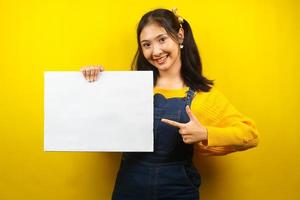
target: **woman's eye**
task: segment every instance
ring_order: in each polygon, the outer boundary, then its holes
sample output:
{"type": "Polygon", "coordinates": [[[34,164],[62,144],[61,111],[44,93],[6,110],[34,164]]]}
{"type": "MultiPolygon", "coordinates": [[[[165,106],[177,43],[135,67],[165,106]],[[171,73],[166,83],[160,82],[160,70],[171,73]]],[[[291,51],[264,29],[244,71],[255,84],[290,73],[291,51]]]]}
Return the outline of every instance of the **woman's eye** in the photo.
{"type": "Polygon", "coordinates": [[[148,43],[143,43],[142,46],[146,48],[150,46],[150,44],[148,43]]]}
{"type": "Polygon", "coordinates": [[[159,38],[161,39],[158,41],[163,42],[167,39],[165,38],[159,38]]]}

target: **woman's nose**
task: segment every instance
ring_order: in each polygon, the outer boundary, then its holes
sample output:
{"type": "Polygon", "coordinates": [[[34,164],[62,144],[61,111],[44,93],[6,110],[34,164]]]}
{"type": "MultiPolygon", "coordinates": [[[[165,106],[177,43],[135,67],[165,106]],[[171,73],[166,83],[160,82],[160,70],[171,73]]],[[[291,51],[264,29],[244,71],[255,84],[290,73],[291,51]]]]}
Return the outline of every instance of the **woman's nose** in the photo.
{"type": "Polygon", "coordinates": [[[160,55],[162,51],[159,45],[153,45],[153,49],[152,54],[154,56],[159,56],[160,55]]]}

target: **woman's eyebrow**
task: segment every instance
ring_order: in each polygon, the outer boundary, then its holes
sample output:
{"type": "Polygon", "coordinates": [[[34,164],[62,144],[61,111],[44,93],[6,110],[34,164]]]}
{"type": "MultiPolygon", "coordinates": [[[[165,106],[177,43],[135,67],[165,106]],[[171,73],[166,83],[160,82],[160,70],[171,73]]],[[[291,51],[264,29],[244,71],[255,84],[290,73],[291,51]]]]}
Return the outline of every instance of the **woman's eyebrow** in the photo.
{"type": "MultiPolygon", "coordinates": [[[[155,37],[153,38],[155,39],[165,35],[167,34],[160,34],[155,37]]],[[[149,42],[151,40],[142,40],[141,43],[144,42],[149,42]]]]}

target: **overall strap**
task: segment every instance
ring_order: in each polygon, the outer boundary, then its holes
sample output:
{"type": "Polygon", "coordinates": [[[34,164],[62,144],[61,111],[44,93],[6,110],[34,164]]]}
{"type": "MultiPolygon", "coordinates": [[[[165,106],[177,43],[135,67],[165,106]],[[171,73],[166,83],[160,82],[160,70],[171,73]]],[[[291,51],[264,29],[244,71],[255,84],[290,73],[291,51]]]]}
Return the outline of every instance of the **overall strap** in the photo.
{"type": "Polygon", "coordinates": [[[195,95],[195,91],[190,88],[189,89],[186,93],[187,93],[186,100],[186,105],[192,106],[191,105],[191,103],[195,95]]]}

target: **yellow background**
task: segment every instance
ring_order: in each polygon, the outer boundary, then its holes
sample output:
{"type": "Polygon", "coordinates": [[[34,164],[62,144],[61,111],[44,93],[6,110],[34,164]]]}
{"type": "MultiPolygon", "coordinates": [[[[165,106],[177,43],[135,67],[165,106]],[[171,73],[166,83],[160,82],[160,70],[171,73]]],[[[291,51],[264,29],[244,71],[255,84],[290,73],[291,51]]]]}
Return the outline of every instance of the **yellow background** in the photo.
{"type": "Polygon", "coordinates": [[[300,31],[299,0],[260,0],[240,1],[236,0],[212,1],[165,0],[155,1],[120,0],[110,1],[87,0],[83,1],[43,0],[0,0],[0,84],[1,88],[0,109],[0,200],[83,200],[110,199],[115,176],[119,165],[120,153],[93,153],[43,152],[43,74],[44,70],[77,71],[84,65],[103,64],[107,70],[128,70],[137,47],[135,31],[138,22],[143,13],[157,7],[171,8],[176,6],[182,16],[190,22],[201,54],[205,73],[209,78],[216,80],[216,85],[240,111],[249,116],[257,123],[261,140],[258,148],[221,157],[202,158],[197,160],[202,176],[201,196],[203,200],[207,200],[300,199],[300,157],[299,144],[300,140],[299,127],[300,118],[299,99],[299,79],[300,31]]]}

